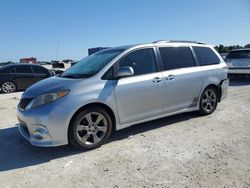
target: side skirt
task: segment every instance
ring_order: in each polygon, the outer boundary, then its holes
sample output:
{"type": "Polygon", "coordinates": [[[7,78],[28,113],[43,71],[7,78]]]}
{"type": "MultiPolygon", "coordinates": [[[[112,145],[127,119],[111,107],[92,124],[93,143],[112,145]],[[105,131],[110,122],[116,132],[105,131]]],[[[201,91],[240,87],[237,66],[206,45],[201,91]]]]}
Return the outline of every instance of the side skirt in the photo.
{"type": "Polygon", "coordinates": [[[195,111],[200,109],[196,106],[197,107],[182,109],[183,110],[178,110],[178,111],[165,114],[164,114],[150,118],[145,119],[129,123],[121,125],[117,125],[116,130],[120,130],[131,126],[137,124],[150,121],[166,117],[179,114],[189,112],[195,111]]]}

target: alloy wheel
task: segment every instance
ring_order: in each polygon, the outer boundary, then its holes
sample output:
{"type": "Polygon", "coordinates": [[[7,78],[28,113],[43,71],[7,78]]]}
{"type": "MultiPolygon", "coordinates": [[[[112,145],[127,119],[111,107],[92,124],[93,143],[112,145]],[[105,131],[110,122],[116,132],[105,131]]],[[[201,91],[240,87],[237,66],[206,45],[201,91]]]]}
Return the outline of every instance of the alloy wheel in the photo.
{"type": "Polygon", "coordinates": [[[85,145],[94,145],[100,142],[105,136],[108,128],[106,119],[101,113],[97,112],[90,112],[86,114],[85,114],[80,120],[77,126],[76,132],[77,130],[77,136],[80,142],[85,145]]]}
{"type": "Polygon", "coordinates": [[[6,82],[2,84],[2,89],[4,93],[10,93],[15,91],[16,89],[16,87],[14,83],[10,82],[6,82]]]}
{"type": "Polygon", "coordinates": [[[201,105],[203,109],[207,112],[209,112],[213,111],[216,106],[217,102],[217,99],[215,91],[212,89],[207,89],[204,93],[202,97],[201,105]]]}

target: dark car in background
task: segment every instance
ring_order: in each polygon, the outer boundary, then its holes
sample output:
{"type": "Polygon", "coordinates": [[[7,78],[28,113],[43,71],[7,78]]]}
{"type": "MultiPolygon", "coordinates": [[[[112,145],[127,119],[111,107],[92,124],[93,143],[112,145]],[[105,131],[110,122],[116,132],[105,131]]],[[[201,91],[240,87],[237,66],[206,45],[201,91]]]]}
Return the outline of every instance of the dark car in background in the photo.
{"type": "Polygon", "coordinates": [[[14,92],[18,90],[24,90],[36,82],[54,75],[54,73],[43,67],[39,65],[27,64],[11,64],[0,68],[0,88],[2,93],[10,93],[14,92]]]}
{"type": "Polygon", "coordinates": [[[237,77],[241,76],[248,77],[250,76],[250,48],[245,48],[241,49],[236,49],[229,52],[225,59],[226,63],[227,63],[229,76],[231,78],[238,76],[237,77]]]}

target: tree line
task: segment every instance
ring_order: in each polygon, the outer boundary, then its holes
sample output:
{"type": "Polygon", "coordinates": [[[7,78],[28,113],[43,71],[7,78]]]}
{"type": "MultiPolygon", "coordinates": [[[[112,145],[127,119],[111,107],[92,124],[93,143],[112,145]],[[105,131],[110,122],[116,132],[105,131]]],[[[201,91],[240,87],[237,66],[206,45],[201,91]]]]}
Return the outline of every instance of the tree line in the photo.
{"type": "Polygon", "coordinates": [[[244,46],[237,45],[227,46],[221,45],[215,46],[215,49],[220,53],[227,53],[232,50],[235,49],[246,48],[250,48],[250,44],[248,44],[244,46]]]}

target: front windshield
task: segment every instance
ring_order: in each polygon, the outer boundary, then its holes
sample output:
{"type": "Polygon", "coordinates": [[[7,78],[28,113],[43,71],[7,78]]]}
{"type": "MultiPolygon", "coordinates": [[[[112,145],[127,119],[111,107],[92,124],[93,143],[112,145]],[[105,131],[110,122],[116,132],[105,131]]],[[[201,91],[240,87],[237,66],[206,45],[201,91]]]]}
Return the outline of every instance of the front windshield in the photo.
{"type": "Polygon", "coordinates": [[[86,78],[94,75],[97,73],[104,67],[112,60],[122,52],[125,50],[123,49],[106,49],[108,50],[103,50],[87,57],[81,60],[73,66],[67,70],[62,74],[62,77],[81,78],[86,78]]]}

